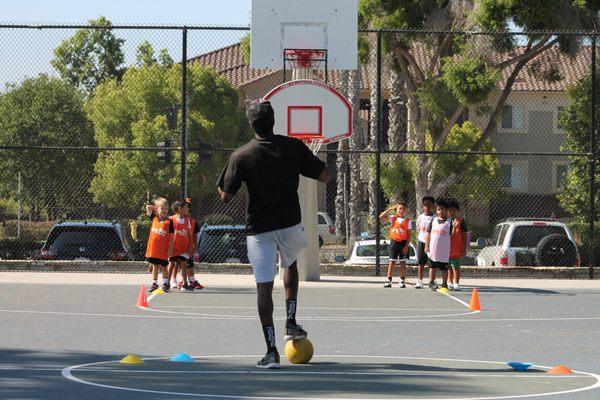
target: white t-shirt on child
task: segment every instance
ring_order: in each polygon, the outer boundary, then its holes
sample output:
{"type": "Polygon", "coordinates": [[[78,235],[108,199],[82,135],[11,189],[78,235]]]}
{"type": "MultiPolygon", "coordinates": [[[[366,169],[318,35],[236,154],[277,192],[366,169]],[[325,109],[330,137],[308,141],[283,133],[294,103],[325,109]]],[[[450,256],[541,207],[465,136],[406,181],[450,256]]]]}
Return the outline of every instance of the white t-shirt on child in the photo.
{"type": "Polygon", "coordinates": [[[425,243],[426,239],[427,233],[428,228],[434,216],[433,212],[430,216],[424,213],[418,217],[416,224],[419,230],[418,237],[418,241],[424,243],[425,243]]]}

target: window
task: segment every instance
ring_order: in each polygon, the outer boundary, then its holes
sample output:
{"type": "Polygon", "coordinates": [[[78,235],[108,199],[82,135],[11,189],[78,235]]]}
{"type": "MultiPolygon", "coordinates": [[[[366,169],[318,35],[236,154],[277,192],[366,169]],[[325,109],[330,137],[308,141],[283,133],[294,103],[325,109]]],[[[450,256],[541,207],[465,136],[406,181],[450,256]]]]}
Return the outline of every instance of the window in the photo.
{"type": "Polygon", "coordinates": [[[502,184],[502,188],[513,189],[523,189],[525,186],[525,169],[523,165],[507,164],[505,165],[501,165],[502,184]]]}
{"type": "Polygon", "coordinates": [[[511,129],[516,130],[524,128],[524,111],[523,106],[517,105],[505,105],[502,116],[501,127],[504,129],[511,129]]]}
{"type": "Polygon", "coordinates": [[[568,164],[554,164],[553,188],[555,191],[559,191],[563,189],[566,183],[568,175],[569,168],[568,164]]]}
{"type": "Polygon", "coordinates": [[[327,225],[327,221],[325,219],[322,215],[318,214],[318,225],[327,225]]]}
{"type": "Polygon", "coordinates": [[[543,238],[549,235],[558,234],[568,237],[563,227],[559,226],[542,225],[538,226],[517,226],[514,230],[510,246],[513,247],[528,247],[530,248],[537,247],[538,242],[543,238]]]}
{"type": "Polygon", "coordinates": [[[563,112],[565,108],[564,106],[558,106],[557,108],[556,115],[556,119],[555,124],[556,122],[556,127],[557,133],[562,133],[562,132],[564,129],[564,124],[563,126],[560,122],[561,115],[563,112]]]}

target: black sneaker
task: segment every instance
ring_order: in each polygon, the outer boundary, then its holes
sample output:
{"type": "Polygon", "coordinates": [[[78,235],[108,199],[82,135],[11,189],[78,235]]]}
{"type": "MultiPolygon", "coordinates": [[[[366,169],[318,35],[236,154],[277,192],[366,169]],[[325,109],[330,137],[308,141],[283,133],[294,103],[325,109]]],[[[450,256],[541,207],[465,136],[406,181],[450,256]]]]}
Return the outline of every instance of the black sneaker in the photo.
{"type": "Polygon", "coordinates": [[[154,291],[158,289],[158,287],[157,283],[153,283],[150,288],[149,291],[151,294],[154,291]]]}
{"type": "Polygon", "coordinates": [[[286,334],[284,337],[285,341],[302,339],[307,337],[308,333],[303,329],[301,325],[298,325],[286,324],[286,334]]]}
{"type": "Polygon", "coordinates": [[[194,289],[191,285],[185,284],[181,286],[180,290],[182,291],[193,292],[194,290],[194,289]]]}
{"type": "Polygon", "coordinates": [[[280,358],[279,354],[276,349],[269,352],[260,360],[256,363],[256,367],[264,369],[276,369],[280,368],[280,358]]]}
{"type": "Polygon", "coordinates": [[[168,284],[163,284],[162,286],[162,290],[166,293],[168,293],[170,290],[170,285],[168,284]]]}
{"type": "Polygon", "coordinates": [[[430,282],[429,284],[429,288],[433,291],[436,291],[438,289],[438,285],[434,282],[430,282]]]}

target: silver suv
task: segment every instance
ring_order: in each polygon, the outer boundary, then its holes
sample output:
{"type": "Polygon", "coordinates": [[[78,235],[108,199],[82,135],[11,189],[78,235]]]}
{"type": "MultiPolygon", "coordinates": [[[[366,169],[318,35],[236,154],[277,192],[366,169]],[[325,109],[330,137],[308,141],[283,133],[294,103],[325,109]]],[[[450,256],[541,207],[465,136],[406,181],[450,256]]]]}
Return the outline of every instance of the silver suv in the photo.
{"type": "Polygon", "coordinates": [[[580,266],[579,254],[575,240],[571,231],[565,223],[551,219],[536,219],[514,218],[502,222],[495,226],[491,239],[477,239],[478,246],[483,247],[476,259],[477,265],[481,267],[496,266],[500,267],[509,266],[580,266]]]}

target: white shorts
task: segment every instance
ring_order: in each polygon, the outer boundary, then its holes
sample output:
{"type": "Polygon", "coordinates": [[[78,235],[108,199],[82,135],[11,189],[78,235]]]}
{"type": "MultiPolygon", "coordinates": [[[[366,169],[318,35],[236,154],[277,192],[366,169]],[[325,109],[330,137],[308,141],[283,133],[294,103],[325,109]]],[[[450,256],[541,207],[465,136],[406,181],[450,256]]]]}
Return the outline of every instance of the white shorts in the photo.
{"type": "Polygon", "coordinates": [[[284,268],[290,267],[297,259],[300,251],[307,246],[307,241],[304,237],[303,225],[299,224],[294,226],[277,230],[247,236],[247,241],[248,257],[253,269],[255,277],[256,283],[274,282],[276,265],[276,256],[279,252],[280,266],[284,268]]]}

